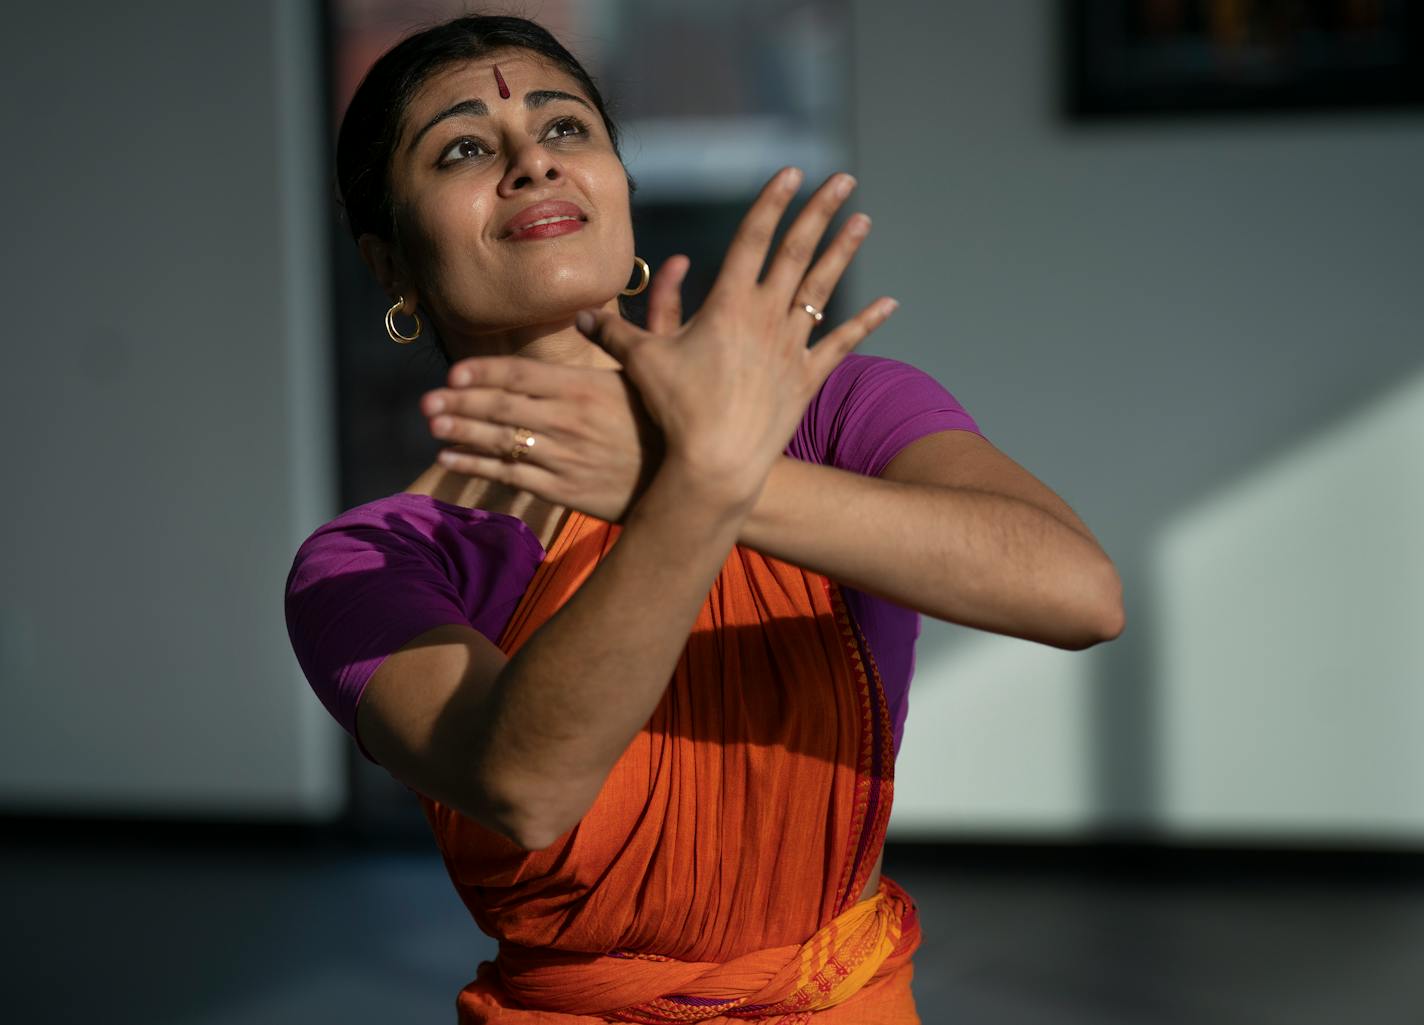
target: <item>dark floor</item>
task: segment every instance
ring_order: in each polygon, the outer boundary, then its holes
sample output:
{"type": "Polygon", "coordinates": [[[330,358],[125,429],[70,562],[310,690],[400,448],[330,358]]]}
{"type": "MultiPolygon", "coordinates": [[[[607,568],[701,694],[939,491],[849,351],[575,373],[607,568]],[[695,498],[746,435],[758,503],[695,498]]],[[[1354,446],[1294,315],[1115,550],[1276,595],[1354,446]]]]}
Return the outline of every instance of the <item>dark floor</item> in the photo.
{"type": "MultiPolygon", "coordinates": [[[[927,939],[917,958],[915,993],[928,1025],[1424,1025],[1424,872],[1419,855],[1338,857],[1100,848],[955,847],[890,847],[885,869],[917,898],[927,939]]],[[[453,997],[493,946],[475,930],[432,851],[352,850],[323,835],[218,830],[199,840],[122,835],[105,830],[10,829],[0,857],[9,940],[5,956],[5,1022],[168,1025],[454,1023],[453,997]]]]}

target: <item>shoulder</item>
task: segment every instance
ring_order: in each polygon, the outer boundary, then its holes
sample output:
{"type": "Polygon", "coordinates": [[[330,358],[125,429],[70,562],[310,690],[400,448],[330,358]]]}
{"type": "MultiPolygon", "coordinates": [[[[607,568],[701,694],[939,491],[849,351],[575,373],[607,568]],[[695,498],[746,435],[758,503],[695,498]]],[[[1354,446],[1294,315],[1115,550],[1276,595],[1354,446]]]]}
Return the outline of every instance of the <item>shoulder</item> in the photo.
{"type": "Polygon", "coordinates": [[[427,630],[453,623],[473,627],[495,643],[543,557],[539,543],[527,526],[516,518],[441,502],[426,496],[401,493],[351,508],[314,530],[298,548],[287,577],[284,603],[288,637],[308,682],[331,714],[354,737],[357,704],[368,680],[385,658],[427,630]]]}
{"type": "Polygon", "coordinates": [[[846,355],[832,372],[830,377],[834,378],[838,376],[856,378],[866,373],[880,373],[900,368],[916,369],[906,362],[890,357],[857,352],[853,352],[846,355]]]}
{"type": "Polygon", "coordinates": [[[458,608],[469,622],[489,634],[501,616],[510,613],[544,555],[534,532],[515,517],[450,504],[427,496],[400,493],[351,508],[316,529],[298,548],[287,578],[285,598],[289,629],[295,632],[314,620],[318,626],[340,611],[357,603],[458,608]]]}
{"type": "Polygon", "coordinates": [[[817,395],[817,401],[824,402],[843,398],[849,392],[865,384],[884,380],[908,373],[912,375],[924,373],[909,364],[893,358],[853,352],[845,356],[830,373],[817,395]]]}
{"type": "Polygon", "coordinates": [[[979,426],[960,401],[933,375],[907,362],[889,357],[850,353],[834,368],[808,407],[788,455],[869,475],[878,475],[897,451],[918,437],[941,430],[958,429],[981,433],[979,426]]]}
{"type": "Polygon", "coordinates": [[[947,396],[960,408],[945,386],[930,373],[908,362],[890,357],[851,353],[830,374],[823,389],[824,396],[834,400],[854,398],[863,401],[882,397],[892,392],[898,401],[926,394],[941,402],[947,396]]]}
{"type": "Polygon", "coordinates": [[[543,555],[537,540],[523,523],[514,518],[475,509],[468,509],[422,495],[399,493],[350,508],[314,530],[298,547],[288,581],[289,595],[294,585],[335,573],[350,573],[365,567],[395,568],[423,564],[455,578],[475,564],[483,566],[539,561],[543,555]]]}

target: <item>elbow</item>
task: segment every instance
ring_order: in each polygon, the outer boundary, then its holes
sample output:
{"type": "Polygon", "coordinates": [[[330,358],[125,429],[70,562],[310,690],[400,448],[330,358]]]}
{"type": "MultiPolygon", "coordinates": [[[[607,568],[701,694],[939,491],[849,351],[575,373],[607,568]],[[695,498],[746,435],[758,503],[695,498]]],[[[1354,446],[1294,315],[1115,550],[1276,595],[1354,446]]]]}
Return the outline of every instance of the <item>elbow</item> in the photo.
{"type": "Polygon", "coordinates": [[[1120,606],[1116,613],[1109,612],[1094,618],[1092,622],[1085,625],[1070,638],[1057,642],[1047,642],[1065,650],[1074,651],[1082,651],[1102,643],[1113,640],[1120,635],[1126,625],[1120,606]]]}
{"type": "Polygon", "coordinates": [[[1100,583],[1086,596],[1080,591],[1071,598],[1071,607],[1076,611],[1074,618],[1079,624],[1072,637],[1056,644],[1066,650],[1080,651],[1117,638],[1125,628],[1125,612],[1120,577],[1111,562],[1104,560],[1106,570],[1100,583]]]}
{"type": "Polygon", "coordinates": [[[1116,639],[1123,631],[1126,625],[1122,586],[1120,576],[1111,561],[1104,559],[1104,580],[1097,589],[1091,605],[1093,612],[1089,641],[1084,647],[1116,639]]]}
{"type": "Polygon", "coordinates": [[[537,852],[550,847],[576,825],[587,808],[574,808],[568,800],[570,795],[562,789],[551,796],[527,785],[508,780],[487,781],[481,786],[480,805],[485,813],[477,817],[487,826],[505,837],[525,852],[537,852]]]}
{"type": "Polygon", "coordinates": [[[535,853],[546,849],[554,844],[567,830],[558,831],[541,823],[529,821],[509,824],[508,828],[501,831],[508,839],[525,852],[535,853]]]}
{"type": "Polygon", "coordinates": [[[486,825],[526,852],[539,852],[551,846],[572,827],[562,827],[555,821],[531,808],[514,806],[502,802],[491,808],[483,818],[486,825]]]}
{"type": "Polygon", "coordinates": [[[1125,613],[1120,597],[1116,603],[1109,606],[1103,614],[1099,624],[1099,631],[1093,643],[1100,643],[1113,640],[1119,637],[1125,628],[1125,613]]]}
{"type": "Polygon", "coordinates": [[[1126,624],[1125,608],[1120,580],[1118,580],[1114,596],[1109,607],[1109,629],[1104,639],[1112,640],[1121,635],[1125,628],[1126,624]]]}

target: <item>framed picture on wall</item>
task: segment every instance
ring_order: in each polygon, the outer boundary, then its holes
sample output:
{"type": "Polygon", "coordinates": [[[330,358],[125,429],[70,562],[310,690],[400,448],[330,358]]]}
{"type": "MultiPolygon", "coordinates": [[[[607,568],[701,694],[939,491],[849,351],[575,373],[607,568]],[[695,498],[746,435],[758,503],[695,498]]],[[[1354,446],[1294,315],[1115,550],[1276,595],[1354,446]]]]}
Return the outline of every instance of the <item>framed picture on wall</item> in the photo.
{"type": "Polygon", "coordinates": [[[1083,119],[1237,111],[1349,109],[1424,106],[1424,5],[1410,0],[1065,0],[1063,31],[1066,111],[1071,118],[1083,119]]]}

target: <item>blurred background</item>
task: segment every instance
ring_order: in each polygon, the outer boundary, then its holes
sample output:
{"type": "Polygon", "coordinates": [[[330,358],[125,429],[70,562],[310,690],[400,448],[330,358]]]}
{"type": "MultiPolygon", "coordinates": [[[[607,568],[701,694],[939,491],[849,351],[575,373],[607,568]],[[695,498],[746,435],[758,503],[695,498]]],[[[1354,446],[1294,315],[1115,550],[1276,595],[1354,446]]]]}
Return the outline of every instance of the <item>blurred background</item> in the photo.
{"type": "Polygon", "coordinates": [[[640,255],[691,254],[688,307],[695,308],[747,203],[772,171],[795,162],[813,185],[840,168],[861,180],[852,203],[876,224],[831,309],[833,318],[887,293],[903,307],[861,350],[914,363],[953,391],[992,442],[1059,493],[1094,530],[1124,578],[1128,629],[1113,643],[1074,653],[924,618],[886,866],[918,899],[927,934],[914,985],[927,1023],[1415,1022],[1424,1011],[1424,277],[1424,15],[1405,1],[563,0],[504,7],[374,0],[278,0],[218,5],[13,4],[1,39],[11,345],[0,387],[8,500],[0,511],[0,815],[12,944],[5,970],[27,1021],[182,1022],[451,1021],[455,992],[492,953],[450,888],[413,796],[359,756],[307,687],[286,638],[281,590],[299,542],[343,509],[403,489],[435,456],[415,400],[444,377],[433,346],[392,346],[381,324],[386,305],[338,217],[331,180],[335,123],[370,61],[411,30],[466,10],[534,17],[586,62],[623,126],[640,255]]]}

